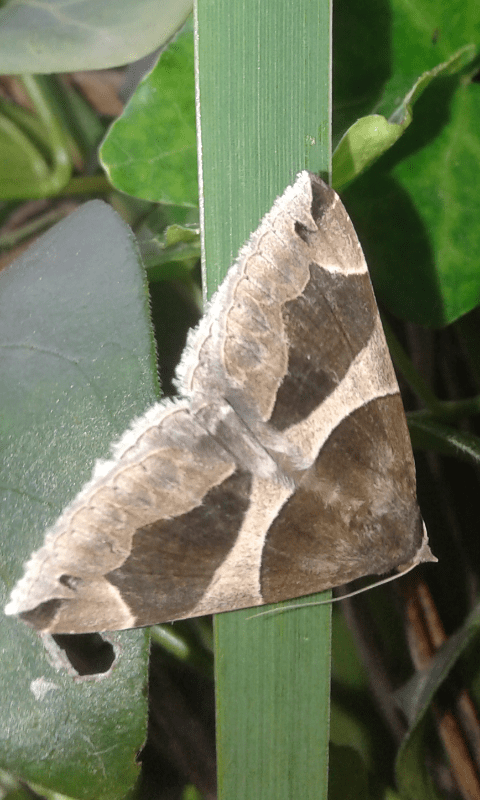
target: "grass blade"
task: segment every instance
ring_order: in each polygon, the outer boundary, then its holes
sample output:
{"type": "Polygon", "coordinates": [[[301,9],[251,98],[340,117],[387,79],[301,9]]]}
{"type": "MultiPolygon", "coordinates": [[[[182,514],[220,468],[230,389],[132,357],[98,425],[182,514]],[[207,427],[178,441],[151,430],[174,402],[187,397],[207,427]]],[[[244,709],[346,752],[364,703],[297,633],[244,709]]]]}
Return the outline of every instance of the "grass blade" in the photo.
{"type": "MultiPolygon", "coordinates": [[[[288,0],[246,0],[233,4],[222,0],[198,2],[196,11],[197,41],[197,91],[199,99],[201,192],[204,229],[204,262],[207,266],[206,283],[210,295],[224,276],[238,249],[295,174],[305,167],[329,177],[330,165],[330,8],[328,0],[301,0],[293,4],[288,0]]],[[[217,740],[219,771],[219,798],[237,799],[288,800],[326,797],[329,696],[330,607],[326,606],[255,618],[249,610],[215,617],[217,700],[217,740]]]]}

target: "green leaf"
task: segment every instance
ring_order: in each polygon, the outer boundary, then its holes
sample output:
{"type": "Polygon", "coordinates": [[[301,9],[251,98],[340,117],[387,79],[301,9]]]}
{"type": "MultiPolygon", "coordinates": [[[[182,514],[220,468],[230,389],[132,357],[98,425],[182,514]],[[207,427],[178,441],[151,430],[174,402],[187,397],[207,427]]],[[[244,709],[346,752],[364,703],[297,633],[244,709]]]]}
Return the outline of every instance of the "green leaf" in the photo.
{"type": "MultiPolygon", "coordinates": [[[[480,157],[480,141],[478,137],[477,121],[480,113],[480,94],[475,83],[456,77],[440,81],[427,92],[417,107],[424,120],[423,130],[411,128],[399,145],[391,171],[392,179],[411,201],[415,209],[416,223],[410,233],[410,247],[417,245],[421,257],[402,270],[403,280],[402,305],[401,309],[393,280],[384,289],[384,298],[394,313],[407,311],[407,318],[425,325],[437,327],[449,324],[478,305],[480,294],[480,276],[476,254],[480,248],[480,226],[477,213],[478,186],[475,174],[480,157]],[[434,281],[435,289],[427,299],[421,286],[429,286],[434,281]]],[[[397,224],[403,226],[403,220],[397,218],[397,224]]]]}
{"type": "Polygon", "coordinates": [[[429,0],[419,0],[413,4],[407,0],[391,0],[390,4],[379,0],[352,0],[348,3],[337,3],[333,20],[334,30],[334,82],[333,86],[335,142],[359,117],[374,113],[389,119],[419,77],[451,59],[452,55],[470,43],[478,44],[480,37],[480,22],[476,0],[451,0],[434,4],[429,0]]]}
{"type": "Polygon", "coordinates": [[[199,228],[196,226],[191,228],[178,225],[171,225],[165,229],[162,237],[143,238],[140,244],[142,255],[150,283],[159,280],[186,279],[191,275],[192,269],[200,259],[201,253],[199,228]]]}
{"type": "Polygon", "coordinates": [[[346,190],[344,198],[363,245],[377,294],[396,316],[428,326],[444,326],[476,306],[480,295],[480,276],[476,255],[480,247],[480,224],[475,213],[477,193],[475,173],[480,147],[476,129],[476,120],[480,111],[480,97],[476,85],[457,76],[436,79],[417,103],[414,121],[405,134],[369,171],[346,190]]]}
{"type": "Polygon", "coordinates": [[[328,800],[367,800],[370,796],[368,789],[368,773],[360,756],[353,748],[331,744],[330,749],[329,784],[328,800]]]}
{"type": "MultiPolygon", "coordinates": [[[[45,530],[91,474],[94,458],[109,456],[109,443],[121,433],[132,418],[154,402],[157,391],[155,359],[150,326],[144,274],[128,229],[107,205],[94,200],[44,235],[8,270],[0,274],[0,320],[2,348],[1,423],[3,452],[1,485],[2,569],[2,608],[25,560],[42,543],[45,530]]],[[[0,616],[1,730],[8,732],[0,744],[0,766],[16,775],[76,798],[122,798],[139,773],[134,757],[145,739],[148,642],[144,630],[104,635],[104,645],[98,637],[80,639],[108,652],[112,644],[115,668],[79,677],[63,651],[50,637],[41,638],[18,620],[0,616]]],[[[57,641],[72,650],[76,637],[62,637],[57,641]]]]}
{"type": "Polygon", "coordinates": [[[47,179],[49,172],[48,165],[42,155],[29,138],[23,133],[22,129],[7,116],[5,106],[3,106],[0,118],[0,147],[2,154],[2,159],[0,163],[0,173],[1,191],[3,198],[8,199],[16,195],[20,188],[21,196],[28,196],[29,188],[35,183],[43,185],[47,179]]]}
{"type": "Polygon", "coordinates": [[[66,137],[52,107],[46,88],[40,79],[25,75],[23,83],[34,105],[37,116],[14,104],[4,101],[0,102],[0,149],[2,153],[0,164],[0,199],[18,199],[43,197],[56,193],[65,186],[70,177],[72,168],[67,147],[66,137]]]}
{"type": "Polygon", "coordinates": [[[183,23],[191,10],[192,0],[138,0],[133,3],[127,0],[89,2],[85,0],[73,3],[66,0],[47,0],[39,5],[33,0],[5,0],[0,9],[0,74],[48,73],[109,68],[135,61],[151,52],[168,40],[183,23]]]}
{"type": "MultiPolygon", "coordinates": [[[[401,796],[407,800],[415,800],[420,797],[430,800],[439,800],[443,797],[435,787],[428,773],[425,762],[425,740],[427,729],[427,720],[426,715],[433,698],[461,656],[465,654],[473,639],[478,638],[480,626],[480,609],[478,605],[468,617],[463,625],[445,644],[432,659],[428,668],[416,674],[410,682],[396,693],[396,699],[409,720],[410,727],[399,751],[396,764],[396,777],[401,796]]],[[[474,659],[477,665],[478,673],[478,660],[474,659]]]]}
{"type": "Polygon", "coordinates": [[[454,74],[475,57],[475,48],[468,45],[453,55],[447,62],[438,65],[433,69],[423,73],[388,120],[380,115],[376,114],[358,119],[342,137],[332,157],[333,184],[337,189],[346,184],[362,173],[396,142],[411,123],[413,114],[413,105],[434,78],[440,75],[454,74]]]}
{"type": "Polygon", "coordinates": [[[342,138],[332,157],[332,169],[333,185],[337,190],[358,176],[395,143],[403,132],[403,127],[397,124],[393,124],[380,115],[369,115],[358,120],[351,126],[342,138]]]}
{"type": "MultiPolygon", "coordinates": [[[[365,250],[377,295],[398,317],[432,327],[447,325],[476,306],[480,295],[480,276],[476,255],[480,247],[480,224],[477,218],[477,166],[480,155],[477,121],[480,110],[479,86],[471,80],[478,68],[473,60],[478,48],[480,26],[476,2],[446,3],[434,6],[427,0],[412,5],[402,0],[394,0],[388,10],[374,0],[366,7],[360,3],[344,4],[338,9],[337,30],[343,33],[336,56],[341,94],[336,96],[337,135],[344,131],[338,125],[356,122],[355,110],[380,115],[394,123],[405,122],[408,103],[398,106],[414,86],[414,120],[402,136],[367,173],[348,187],[343,196],[365,250]],[[355,31],[363,31],[371,25],[366,41],[376,36],[385,46],[367,50],[355,31]],[[425,88],[424,79],[448,61],[452,65],[425,88]],[[370,83],[361,83],[362,75],[371,77],[370,83]]],[[[379,153],[392,133],[387,127],[365,145],[361,122],[359,139],[352,144],[346,141],[335,183],[344,182],[379,153]]]]}
{"type": "Polygon", "coordinates": [[[56,792],[52,792],[45,787],[37,784],[27,783],[19,780],[12,775],[0,769],[0,795],[3,800],[32,800],[32,798],[37,796],[43,800],[70,800],[67,797],[56,792]]]}
{"type": "Polygon", "coordinates": [[[420,0],[414,4],[404,0],[393,0],[390,7],[391,18],[386,43],[387,51],[390,56],[390,74],[378,102],[377,113],[389,117],[397,106],[399,99],[404,96],[420,75],[435,68],[437,64],[449,61],[453,54],[470,43],[478,43],[480,33],[480,22],[476,0],[454,0],[433,5],[429,0],[420,0]]]}
{"type": "Polygon", "coordinates": [[[191,26],[187,25],[185,29],[162,53],[156,65],[141,82],[120,118],[113,124],[101,148],[100,154],[103,165],[112,183],[118,189],[134,196],[165,203],[194,206],[198,203],[197,161],[196,148],[194,76],[194,47],[191,26]]]}
{"type": "Polygon", "coordinates": [[[480,438],[474,434],[462,432],[438,420],[432,415],[425,415],[421,413],[412,413],[407,417],[413,447],[435,452],[467,461],[478,467],[480,463],[480,438]]]}
{"type": "MultiPolygon", "coordinates": [[[[330,66],[330,11],[328,2],[273,0],[260,4],[254,0],[234,4],[222,0],[214,3],[198,3],[198,87],[201,121],[202,183],[205,219],[204,238],[207,288],[210,295],[223,278],[237,251],[276,198],[304,167],[330,174],[329,86],[330,66]]],[[[270,616],[255,616],[251,609],[215,617],[219,798],[278,800],[326,798],[329,688],[330,607],[301,608],[270,616]]]]}
{"type": "MultiPolygon", "coordinates": [[[[332,744],[348,748],[354,748],[370,772],[378,765],[378,760],[386,755],[378,745],[378,735],[374,705],[369,703],[368,684],[368,674],[360,659],[352,633],[338,604],[332,606],[332,687],[330,733],[330,754],[332,744]]],[[[332,788],[330,780],[329,794],[332,788]]],[[[380,735],[385,735],[382,729],[380,735]]]]}

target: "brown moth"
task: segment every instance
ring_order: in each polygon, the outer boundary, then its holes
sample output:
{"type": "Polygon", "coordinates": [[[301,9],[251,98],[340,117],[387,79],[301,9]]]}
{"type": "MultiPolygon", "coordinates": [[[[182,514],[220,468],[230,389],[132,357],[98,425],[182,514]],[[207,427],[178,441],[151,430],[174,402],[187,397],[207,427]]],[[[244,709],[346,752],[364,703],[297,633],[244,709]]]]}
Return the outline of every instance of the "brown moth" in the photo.
{"type": "Polygon", "coordinates": [[[403,407],[362,250],[349,217],[336,193],[316,176],[304,171],[274,204],[240,252],[198,327],[191,332],[177,374],[180,399],[156,404],[128,430],[114,448],[112,461],[97,463],[91,479],[47,533],[44,545],[32,556],[5,609],[42,632],[75,633],[129,628],[182,618],[261,605],[328,589],[368,574],[379,574],[433,560],[416,499],[415,467],[403,407]]]}

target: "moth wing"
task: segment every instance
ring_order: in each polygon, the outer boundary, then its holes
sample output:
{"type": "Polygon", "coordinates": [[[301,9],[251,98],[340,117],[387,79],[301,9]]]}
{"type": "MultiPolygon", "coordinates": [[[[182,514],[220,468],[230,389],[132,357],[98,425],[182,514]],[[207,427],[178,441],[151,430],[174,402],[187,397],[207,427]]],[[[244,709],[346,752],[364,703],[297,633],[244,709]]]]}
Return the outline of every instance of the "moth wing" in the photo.
{"type": "Polygon", "coordinates": [[[301,594],[308,594],[339,586],[366,575],[387,573],[394,569],[402,570],[425,561],[435,561],[428,545],[428,539],[417,502],[415,472],[409,437],[400,396],[390,395],[367,403],[346,416],[327,438],[311,467],[305,471],[295,491],[284,505],[270,527],[263,552],[260,582],[263,601],[267,603],[301,594]]]}
{"type": "Polygon", "coordinates": [[[192,331],[178,370],[179,384],[187,396],[222,396],[247,420],[269,421],[278,429],[284,429],[307,414],[340,381],[354,355],[364,345],[374,326],[377,310],[363,253],[348,215],[335,192],[316,176],[304,171],[274,204],[241,251],[207,310],[198,328],[192,331]],[[358,303],[352,320],[352,296],[358,303]]]}
{"type": "Polygon", "coordinates": [[[6,614],[17,614],[40,631],[71,633],[128,628],[188,616],[209,584],[216,569],[231,549],[249,503],[250,475],[238,469],[231,457],[198,425],[185,404],[159,405],[155,406],[119,441],[113,461],[98,464],[92,480],[65,510],[47,535],[43,547],[31,556],[24,576],[13,590],[6,614]]]}

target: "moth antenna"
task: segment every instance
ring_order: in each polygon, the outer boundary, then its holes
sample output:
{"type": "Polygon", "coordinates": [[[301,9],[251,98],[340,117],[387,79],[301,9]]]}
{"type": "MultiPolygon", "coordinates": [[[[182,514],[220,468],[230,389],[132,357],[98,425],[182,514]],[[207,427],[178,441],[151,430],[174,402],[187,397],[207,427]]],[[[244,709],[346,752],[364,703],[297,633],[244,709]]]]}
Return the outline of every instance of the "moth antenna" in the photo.
{"type": "Polygon", "coordinates": [[[245,619],[249,620],[267,615],[279,614],[285,612],[302,608],[332,604],[352,597],[371,590],[402,577],[417,567],[419,562],[416,560],[407,567],[395,574],[358,589],[347,594],[321,601],[315,601],[307,603],[292,605],[286,607],[270,609],[251,616],[245,619]]]}

